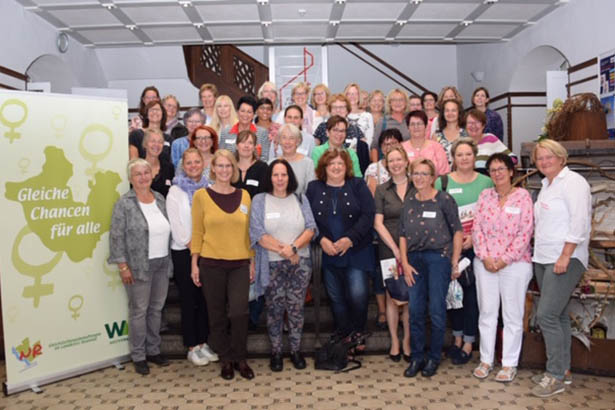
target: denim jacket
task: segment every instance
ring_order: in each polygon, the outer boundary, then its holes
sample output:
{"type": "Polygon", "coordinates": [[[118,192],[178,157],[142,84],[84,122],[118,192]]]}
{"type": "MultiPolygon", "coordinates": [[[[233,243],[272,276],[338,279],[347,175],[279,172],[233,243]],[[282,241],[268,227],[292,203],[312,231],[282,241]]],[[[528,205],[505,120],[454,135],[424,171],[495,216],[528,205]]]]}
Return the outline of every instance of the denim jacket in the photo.
{"type": "MultiPolygon", "coordinates": [[[[110,264],[127,263],[135,280],[149,280],[149,268],[148,245],[149,231],[147,221],[141,209],[135,191],[132,189],[121,196],[114,206],[112,216],[109,239],[110,255],[107,262],[110,264]]],[[[155,197],[156,205],[168,221],[164,197],[158,192],[152,191],[155,197]]],[[[168,272],[168,277],[172,276],[173,269],[170,248],[171,240],[169,237],[168,272]]]]}

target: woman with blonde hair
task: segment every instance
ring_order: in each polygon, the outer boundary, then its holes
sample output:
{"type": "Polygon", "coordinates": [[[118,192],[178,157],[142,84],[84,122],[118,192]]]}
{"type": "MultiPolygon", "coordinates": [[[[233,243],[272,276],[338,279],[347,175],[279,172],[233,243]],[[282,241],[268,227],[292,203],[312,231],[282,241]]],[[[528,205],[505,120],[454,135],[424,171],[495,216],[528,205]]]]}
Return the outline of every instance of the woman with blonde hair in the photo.
{"type": "MultiPolygon", "coordinates": [[[[373,90],[369,95],[367,101],[367,111],[371,113],[372,115],[375,127],[381,122],[384,116],[385,110],[385,97],[384,93],[380,90],[373,90]]],[[[375,130],[373,135],[379,135],[375,130]]]]}
{"type": "Polygon", "coordinates": [[[247,362],[248,300],[250,282],[254,277],[254,253],[250,247],[249,228],[249,219],[251,203],[250,195],[245,190],[234,188],[231,184],[239,179],[239,169],[233,154],[227,150],[221,149],[214,154],[210,174],[212,185],[204,189],[199,189],[194,195],[192,205],[192,236],[190,244],[191,256],[191,277],[196,287],[201,287],[207,304],[210,329],[209,345],[219,356],[221,363],[221,377],[227,380],[234,378],[234,370],[238,370],[242,377],[249,379],[254,378],[254,373],[247,362]]]}
{"type": "Polygon", "coordinates": [[[316,127],[314,126],[315,116],[315,112],[308,104],[308,100],[310,91],[310,87],[307,83],[299,82],[292,88],[291,95],[291,99],[293,103],[301,108],[303,112],[303,120],[302,129],[309,133],[309,134],[313,134],[316,127]]]}
{"type": "Polygon", "coordinates": [[[328,107],[328,103],[331,93],[329,89],[326,85],[321,83],[315,86],[312,91],[311,98],[311,106],[315,109],[314,114],[314,118],[313,129],[315,130],[321,122],[325,122],[329,118],[330,114],[328,107]]]}
{"type": "Polygon", "coordinates": [[[200,87],[199,94],[199,98],[201,102],[203,107],[202,112],[206,115],[205,125],[209,125],[212,120],[214,112],[214,105],[216,100],[218,96],[218,91],[217,87],[213,84],[209,83],[205,83],[200,87]]]}
{"type": "Polygon", "coordinates": [[[374,133],[374,121],[372,115],[359,107],[361,90],[358,84],[354,83],[349,83],[344,90],[344,94],[350,103],[351,109],[347,117],[348,121],[352,124],[356,124],[362,131],[365,137],[365,141],[369,146],[371,145],[374,133]]]}
{"type": "MultiPolygon", "coordinates": [[[[408,128],[405,124],[405,117],[408,107],[408,97],[405,91],[398,88],[395,88],[388,93],[385,104],[385,114],[381,121],[376,124],[373,135],[380,136],[383,131],[394,128],[400,131],[404,141],[410,139],[410,136],[408,128]]],[[[372,162],[376,162],[383,154],[379,151],[378,140],[376,137],[370,147],[370,158],[372,162]]]]}
{"type": "Polygon", "coordinates": [[[276,86],[273,82],[269,81],[265,81],[258,90],[257,95],[258,99],[264,98],[268,98],[272,102],[273,106],[272,120],[279,123],[282,116],[281,105],[279,99],[279,93],[276,86]]]}
{"type": "Polygon", "coordinates": [[[226,95],[221,95],[216,100],[214,106],[214,111],[210,125],[216,132],[219,136],[221,134],[222,130],[229,129],[238,121],[237,114],[232,101],[230,97],[226,95]]]}

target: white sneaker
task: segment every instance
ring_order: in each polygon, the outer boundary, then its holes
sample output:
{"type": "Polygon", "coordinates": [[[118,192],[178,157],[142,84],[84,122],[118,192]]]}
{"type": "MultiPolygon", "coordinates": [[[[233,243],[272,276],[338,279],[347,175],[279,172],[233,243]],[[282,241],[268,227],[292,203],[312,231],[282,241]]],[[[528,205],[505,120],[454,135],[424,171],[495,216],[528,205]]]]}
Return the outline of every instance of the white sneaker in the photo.
{"type": "Polygon", "coordinates": [[[200,350],[196,348],[191,351],[189,351],[187,355],[187,359],[195,365],[198,366],[208,365],[209,361],[203,354],[200,350]]]}
{"type": "Polygon", "coordinates": [[[215,362],[219,361],[219,358],[217,354],[205,343],[203,343],[200,348],[200,352],[206,357],[209,362],[215,362]]]}

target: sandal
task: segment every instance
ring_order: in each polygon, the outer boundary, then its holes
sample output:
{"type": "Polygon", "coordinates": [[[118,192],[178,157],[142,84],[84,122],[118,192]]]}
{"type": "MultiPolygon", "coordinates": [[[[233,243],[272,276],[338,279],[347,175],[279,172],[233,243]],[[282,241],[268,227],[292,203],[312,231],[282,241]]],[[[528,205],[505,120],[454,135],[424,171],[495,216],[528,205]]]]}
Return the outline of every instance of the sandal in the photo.
{"type": "Polygon", "coordinates": [[[511,382],[512,382],[516,376],[517,372],[517,368],[515,367],[503,367],[497,374],[494,381],[506,383],[511,382]]]}
{"type": "Polygon", "coordinates": [[[473,374],[473,376],[479,379],[483,379],[487,378],[490,373],[493,369],[491,365],[482,362],[474,369],[473,374]]]}

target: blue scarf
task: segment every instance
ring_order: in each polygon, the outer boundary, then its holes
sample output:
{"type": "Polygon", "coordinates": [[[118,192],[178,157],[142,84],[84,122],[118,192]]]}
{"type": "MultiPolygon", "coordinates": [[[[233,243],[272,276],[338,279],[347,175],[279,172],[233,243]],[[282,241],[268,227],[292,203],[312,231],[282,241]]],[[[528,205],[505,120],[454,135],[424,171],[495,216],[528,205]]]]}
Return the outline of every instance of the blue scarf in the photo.
{"type": "Polygon", "coordinates": [[[177,185],[181,189],[188,194],[190,206],[192,206],[193,195],[198,189],[205,188],[208,186],[207,178],[203,177],[197,183],[182,172],[173,178],[173,185],[177,185]]]}

